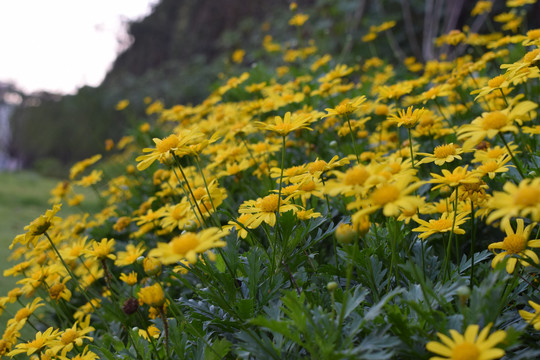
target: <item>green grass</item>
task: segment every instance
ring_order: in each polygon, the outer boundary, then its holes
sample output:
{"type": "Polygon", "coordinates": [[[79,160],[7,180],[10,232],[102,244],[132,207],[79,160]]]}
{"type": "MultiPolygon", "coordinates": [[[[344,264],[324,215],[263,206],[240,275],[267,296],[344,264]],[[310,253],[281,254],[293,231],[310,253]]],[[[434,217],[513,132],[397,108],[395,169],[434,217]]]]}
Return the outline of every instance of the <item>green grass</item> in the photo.
{"type": "MultiPolygon", "coordinates": [[[[0,172],[0,273],[16,264],[7,260],[10,255],[9,245],[17,234],[24,233],[24,227],[52,206],[48,201],[51,197],[50,192],[60,180],[45,177],[29,171],[21,171],[17,172],[0,172]]],[[[0,296],[6,296],[7,292],[15,287],[19,278],[9,277],[5,279],[2,274],[0,278],[0,296]]],[[[77,192],[85,194],[84,204],[91,207],[97,205],[97,195],[90,190],[77,188],[77,192]]],[[[65,204],[57,215],[62,218],[79,210],[71,208],[65,204]]],[[[0,332],[3,330],[8,314],[3,314],[0,318],[0,332]]],[[[7,312],[15,312],[21,305],[15,304],[6,308],[7,312]]]]}

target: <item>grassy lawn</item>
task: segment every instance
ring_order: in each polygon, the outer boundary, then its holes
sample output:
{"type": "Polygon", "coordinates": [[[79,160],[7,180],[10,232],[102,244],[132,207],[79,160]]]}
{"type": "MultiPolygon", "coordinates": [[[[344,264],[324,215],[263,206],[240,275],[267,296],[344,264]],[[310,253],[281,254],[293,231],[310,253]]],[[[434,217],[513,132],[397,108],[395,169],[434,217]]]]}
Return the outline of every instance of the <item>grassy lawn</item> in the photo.
{"type": "MultiPolygon", "coordinates": [[[[22,171],[20,172],[0,172],[0,275],[6,269],[16,264],[7,260],[10,254],[9,246],[16,235],[24,232],[24,227],[52,206],[48,202],[51,196],[50,192],[57,184],[59,180],[44,177],[32,172],[22,171]]],[[[0,276],[0,296],[5,296],[16,284],[19,278],[7,277],[0,276]]],[[[78,189],[77,192],[81,192],[85,195],[87,204],[92,205],[97,203],[96,195],[89,190],[85,191],[78,189]]],[[[57,215],[63,217],[78,211],[72,208],[65,205],[57,215]]],[[[0,317],[0,331],[4,330],[4,325],[8,318],[6,313],[0,317]]],[[[8,306],[7,312],[15,312],[20,307],[17,303],[12,306],[8,306]]]]}

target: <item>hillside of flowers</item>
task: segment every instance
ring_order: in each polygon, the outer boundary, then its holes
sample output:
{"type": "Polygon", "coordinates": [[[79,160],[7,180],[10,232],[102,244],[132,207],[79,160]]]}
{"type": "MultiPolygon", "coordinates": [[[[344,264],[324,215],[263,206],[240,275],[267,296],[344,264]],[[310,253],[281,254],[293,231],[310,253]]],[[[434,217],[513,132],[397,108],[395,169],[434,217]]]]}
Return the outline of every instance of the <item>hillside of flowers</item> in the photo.
{"type": "MultiPolygon", "coordinates": [[[[11,244],[13,264],[3,275],[18,277],[17,287],[3,290],[0,306],[19,302],[19,310],[9,315],[0,343],[0,355],[7,359],[368,359],[532,359],[540,357],[540,305],[539,276],[540,220],[539,125],[540,29],[528,29],[524,20],[530,1],[508,0],[506,11],[491,17],[493,32],[473,33],[467,25],[437,38],[434,45],[448,49],[444,56],[422,63],[410,57],[397,67],[383,55],[372,54],[355,64],[341,63],[337,55],[319,53],[316,43],[299,37],[293,45],[265,37],[262,48],[282,64],[276,68],[254,66],[244,72],[225,77],[201,104],[164,104],[150,96],[144,99],[147,115],[122,140],[105,142],[109,153],[82,160],[71,168],[70,176],[51,191],[51,207],[24,228],[11,244]],[[87,211],[80,188],[93,188],[102,202],[99,211],[87,211]],[[77,215],[62,216],[64,207],[79,208],[77,215]]],[[[365,46],[396,25],[391,21],[366,29],[365,46]]],[[[293,5],[289,25],[300,30],[310,18],[293,5]]],[[[491,11],[490,1],[478,1],[470,16],[470,21],[491,11]]],[[[122,100],[115,109],[129,116],[130,103],[122,100]]],[[[246,52],[237,50],[231,60],[240,63],[246,52]]]]}

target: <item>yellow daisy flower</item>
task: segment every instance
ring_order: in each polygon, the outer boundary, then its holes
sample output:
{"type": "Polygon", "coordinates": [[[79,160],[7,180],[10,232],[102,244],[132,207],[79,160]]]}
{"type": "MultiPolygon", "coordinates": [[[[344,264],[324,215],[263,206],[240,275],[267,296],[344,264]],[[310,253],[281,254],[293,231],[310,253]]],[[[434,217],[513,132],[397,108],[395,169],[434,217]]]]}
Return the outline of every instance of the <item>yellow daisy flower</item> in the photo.
{"type": "Polygon", "coordinates": [[[55,223],[61,220],[61,218],[55,216],[57,212],[61,209],[61,204],[55,204],[52,209],[47,210],[45,214],[35,219],[28,225],[24,227],[26,234],[21,234],[16,236],[13,241],[9,248],[12,249],[16,243],[20,243],[26,245],[31,242],[35,245],[38,238],[42,235],[55,223]]]}
{"type": "Polygon", "coordinates": [[[540,330],[540,304],[538,304],[532,301],[529,301],[529,305],[534,309],[535,313],[531,313],[524,310],[519,310],[519,314],[524,320],[535,328],[535,330],[540,330]]]}
{"type": "Polygon", "coordinates": [[[165,302],[165,297],[163,289],[159,283],[154,284],[140,289],[138,293],[139,301],[140,304],[146,304],[153,307],[161,307],[165,302]]]}
{"type": "Polygon", "coordinates": [[[479,181],[477,174],[472,172],[467,172],[468,165],[462,167],[457,167],[451,172],[445,169],[442,169],[442,175],[431,173],[432,179],[427,182],[432,183],[439,184],[431,189],[433,190],[440,188],[446,185],[446,186],[455,187],[462,184],[469,183],[474,183],[479,181]]]}
{"type": "Polygon", "coordinates": [[[406,110],[399,110],[398,115],[394,114],[388,117],[388,120],[392,121],[396,123],[398,127],[404,126],[407,128],[413,128],[420,120],[425,109],[423,108],[413,110],[413,106],[409,106],[406,110]]]}
{"type": "Polygon", "coordinates": [[[506,337],[506,332],[502,330],[497,331],[488,336],[491,324],[482,329],[478,334],[479,327],[477,324],[468,326],[463,335],[453,329],[450,330],[451,338],[441,333],[436,333],[442,342],[432,341],[426,344],[426,349],[440,356],[431,357],[431,360],[447,360],[468,359],[489,360],[501,358],[505,354],[504,350],[494,347],[499,343],[503,341],[506,337]]]}
{"type": "Polygon", "coordinates": [[[515,120],[519,123],[521,118],[526,117],[529,112],[535,109],[538,105],[530,101],[523,101],[516,105],[500,111],[485,112],[481,116],[476,118],[469,124],[462,125],[458,130],[458,140],[465,140],[463,147],[465,149],[470,149],[474,147],[487,137],[491,139],[498,134],[506,132],[512,132],[517,133],[518,129],[514,124],[515,120]]]}
{"type": "Polygon", "coordinates": [[[540,221],[540,178],[532,179],[528,178],[523,180],[517,185],[511,182],[504,183],[503,191],[495,191],[487,206],[493,211],[487,218],[487,224],[491,223],[499,218],[508,219],[512,217],[528,217],[535,221],[540,221]]]}
{"type": "Polygon", "coordinates": [[[429,222],[418,218],[413,219],[422,226],[420,226],[411,230],[413,231],[422,233],[417,236],[421,239],[425,239],[434,234],[441,233],[449,232],[451,231],[456,234],[465,234],[465,230],[459,228],[459,226],[465,223],[469,219],[466,212],[464,212],[457,214],[454,222],[454,213],[444,212],[439,219],[430,219],[429,222]]]}
{"type": "Polygon", "coordinates": [[[256,122],[256,124],[261,129],[274,132],[282,136],[285,136],[292,132],[301,129],[314,130],[308,126],[308,125],[315,121],[314,117],[309,113],[298,113],[292,114],[288,111],[283,118],[279,116],[275,116],[273,124],[269,124],[262,122],[256,122]]]}
{"type": "Polygon", "coordinates": [[[118,251],[117,258],[114,265],[121,266],[125,266],[133,264],[139,257],[143,255],[146,249],[143,243],[139,243],[139,244],[135,246],[132,244],[127,244],[125,251],[118,251]]]}
{"type": "Polygon", "coordinates": [[[515,233],[508,218],[506,218],[501,222],[501,227],[506,234],[507,235],[502,242],[493,243],[488,246],[489,250],[499,249],[504,250],[497,254],[492,261],[492,267],[494,267],[507,256],[509,256],[506,265],[506,269],[509,274],[513,273],[518,260],[524,266],[528,266],[530,262],[529,259],[538,265],[539,259],[535,252],[534,252],[526,247],[540,247],[540,239],[528,240],[529,237],[532,230],[537,224],[533,223],[524,228],[524,219],[517,219],[517,227],[515,233]]]}
{"type": "Polygon", "coordinates": [[[436,146],[432,154],[426,153],[417,153],[417,155],[421,155],[425,157],[419,161],[417,165],[434,162],[436,165],[440,166],[446,163],[450,163],[456,159],[460,160],[463,158],[459,155],[464,151],[458,145],[452,143],[436,146]]]}
{"type": "Polygon", "coordinates": [[[196,131],[186,130],[178,134],[172,134],[163,139],[155,138],[153,140],[156,145],[156,148],[144,148],[142,151],[149,154],[139,156],[135,160],[139,162],[137,165],[137,169],[141,171],[149,167],[156,160],[161,161],[167,158],[171,154],[173,153],[179,156],[182,156],[190,153],[191,151],[189,146],[197,143],[202,139],[204,135],[196,131]]]}
{"type": "Polygon", "coordinates": [[[327,114],[323,116],[323,118],[331,116],[347,116],[352,114],[360,108],[361,104],[365,102],[366,97],[362,95],[351,100],[350,99],[346,99],[342,101],[334,108],[326,108],[327,114]]]}
{"type": "Polygon", "coordinates": [[[21,344],[17,344],[15,349],[11,351],[6,355],[12,357],[18,354],[24,353],[28,356],[41,351],[46,347],[50,345],[59,335],[59,330],[49,327],[46,331],[42,332],[40,331],[35,334],[35,339],[21,344]]]}
{"type": "Polygon", "coordinates": [[[197,233],[191,232],[187,232],[175,237],[168,243],[159,242],[156,248],[151,250],[148,256],[151,258],[156,258],[166,265],[175,263],[185,259],[190,263],[194,264],[197,260],[198,255],[216,247],[224,247],[227,243],[221,239],[229,233],[218,228],[212,227],[203,230],[197,233]]]}
{"type": "Polygon", "coordinates": [[[273,227],[276,221],[276,211],[283,212],[300,210],[299,206],[290,203],[289,198],[281,199],[280,201],[278,194],[271,194],[256,200],[249,200],[240,205],[239,210],[240,214],[250,214],[250,219],[246,220],[246,227],[253,228],[260,226],[262,222],[264,222],[273,227]],[[278,208],[278,201],[279,203],[279,211],[278,208]]]}

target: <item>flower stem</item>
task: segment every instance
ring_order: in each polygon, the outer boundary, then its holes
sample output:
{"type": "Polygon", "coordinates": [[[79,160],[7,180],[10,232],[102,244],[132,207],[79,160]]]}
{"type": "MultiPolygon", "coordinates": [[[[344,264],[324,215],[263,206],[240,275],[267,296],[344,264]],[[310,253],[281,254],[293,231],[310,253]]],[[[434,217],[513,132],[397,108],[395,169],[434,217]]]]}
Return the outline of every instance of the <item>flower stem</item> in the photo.
{"type": "Polygon", "coordinates": [[[522,179],[526,178],[525,177],[523,171],[519,162],[515,157],[512,152],[506,140],[505,140],[503,135],[499,132],[498,134],[500,139],[501,139],[510,155],[513,163],[516,167],[522,179]]]}
{"type": "Polygon", "coordinates": [[[474,264],[475,252],[476,232],[475,211],[474,203],[471,199],[471,223],[472,227],[471,240],[471,266],[470,287],[472,288],[473,284],[474,274],[474,268],[475,262],[474,264]]]}
{"type": "Polygon", "coordinates": [[[413,144],[411,129],[409,128],[408,127],[409,144],[410,150],[410,154],[412,166],[413,169],[415,169],[414,159],[413,144]]]}
{"type": "Polygon", "coordinates": [[[357,163],[359,164],[360,162],[355,140],[354,135],[350,121],[349,116],[345,114],[346,115],[344,115],[347,121],[349,128],[352,142],[353,148],[355,154],[357,159],[357,163]]]}

